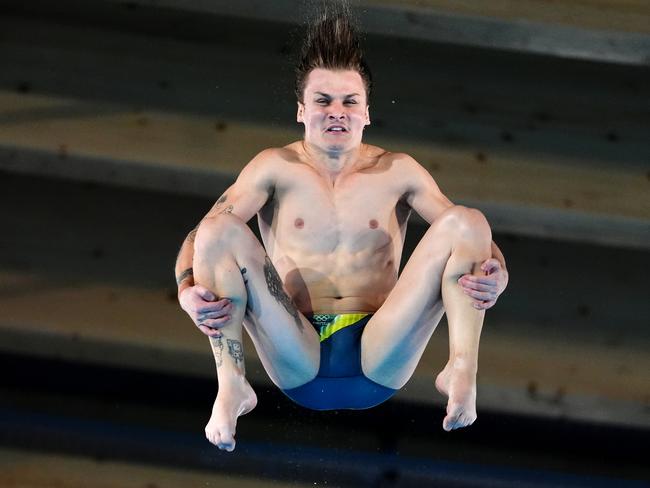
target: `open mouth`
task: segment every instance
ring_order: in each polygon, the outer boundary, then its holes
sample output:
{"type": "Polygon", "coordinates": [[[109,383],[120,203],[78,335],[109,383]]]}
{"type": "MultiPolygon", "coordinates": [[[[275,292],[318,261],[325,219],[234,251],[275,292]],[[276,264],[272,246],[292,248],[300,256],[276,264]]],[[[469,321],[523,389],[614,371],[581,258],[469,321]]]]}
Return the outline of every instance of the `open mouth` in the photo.
{"type": "Polygon", "coordinates": [[[347,131],[347,129],[343,126],[338,125],[334,125],[329,127],[326,129],[326,132],[331,133],[335,133],[333,134],[340,133],[346,133],[347,131]]]}

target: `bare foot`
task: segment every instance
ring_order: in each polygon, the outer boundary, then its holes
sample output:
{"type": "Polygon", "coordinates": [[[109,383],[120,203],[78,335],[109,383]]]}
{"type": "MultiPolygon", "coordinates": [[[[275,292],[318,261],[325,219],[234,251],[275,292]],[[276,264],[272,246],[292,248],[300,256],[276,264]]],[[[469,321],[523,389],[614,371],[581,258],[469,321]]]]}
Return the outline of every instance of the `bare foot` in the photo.
{"type": "Polygon", "coordinates": [[[257,405],[257,398],[252,388],[243,376],[236,376],[226,384],[220,384],[217,396],[214,403],[210,420],[205,428],[206,438],[220,449],[232,452],[235,448],[235,435],[237,418],[251,411],[257,405]]]}
{"type": "Polygon", "coordinates": [[[447,414],[443,421],[443,430],[449,431],[471,425],[477,419],[476,406],[476,368],[469,366],[460,359],[456,359],[452,363],[451,359],[442,371],[437,377],[435,383],[437,388],[440,392],[448,397],[447,414]]]}

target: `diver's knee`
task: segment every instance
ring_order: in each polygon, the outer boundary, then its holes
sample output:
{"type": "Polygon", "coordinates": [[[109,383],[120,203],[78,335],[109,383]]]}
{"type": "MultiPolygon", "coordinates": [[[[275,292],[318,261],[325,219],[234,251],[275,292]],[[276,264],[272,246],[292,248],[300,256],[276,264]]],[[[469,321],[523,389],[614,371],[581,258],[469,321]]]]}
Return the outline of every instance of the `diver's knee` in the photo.
{"type": "Polygon", "coordinates": [[[238,237],[242,235],[243,229],[246,225],[242,220],[235,216],[227,214],[221,214],[203,219],[197,229],[194,246],[195,252],[208,251],[217,248],[228,248],[236,241],[238,237]]]}
{"type": "Polygon", "coordinates": [[[491,241],[491,230],[488,222],[484,215],[480,210],[460,205],[455,205],[443,211],[436,220],[436,223],[461,240],[474,241],[491,241]]]}

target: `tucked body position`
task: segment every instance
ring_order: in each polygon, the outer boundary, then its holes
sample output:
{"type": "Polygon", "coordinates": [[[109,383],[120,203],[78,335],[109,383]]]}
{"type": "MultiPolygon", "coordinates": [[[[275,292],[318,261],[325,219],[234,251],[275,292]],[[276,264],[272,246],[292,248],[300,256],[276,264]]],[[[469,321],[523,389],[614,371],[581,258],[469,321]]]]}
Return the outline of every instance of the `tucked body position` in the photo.
{"type": "Polygon", "coordinates": [[[387,400],[410,379],[437,324],[447,313],[450,351],[447,363],[434,382],[438,390],[449,398],[442,428],[450,430],[471,425],[476,419],[476,382],[479,340],[485,312],[505,289],[508,277],[503,256],[492,240],[490,227],[480,211],[452,204],[427,171],[410,156],[362,143],[363,129],[371,123],[368,100],[372,83],[356,32],[344,6],[332,11],[325,10],[310,26],[296,72],[297,121],[304,125],[304,139],[282,147],[264,150],[245,166],[236,180],[184,241],[176,263],[179,302],[199,329],[209,338],[217,368],[218,391],[205,432],[209,441],[226,451],[234,450],[237,418],[255,408],[257,398],[246,378],[241,334],[246,330],[269,377],[293,402],[316,410],[369,408],[387,400]],[[430,225],[398,276],[407,223],[413,210],[430,225]],[[263,243],[259,241],[246,224],[256,214],[263,243]]]}

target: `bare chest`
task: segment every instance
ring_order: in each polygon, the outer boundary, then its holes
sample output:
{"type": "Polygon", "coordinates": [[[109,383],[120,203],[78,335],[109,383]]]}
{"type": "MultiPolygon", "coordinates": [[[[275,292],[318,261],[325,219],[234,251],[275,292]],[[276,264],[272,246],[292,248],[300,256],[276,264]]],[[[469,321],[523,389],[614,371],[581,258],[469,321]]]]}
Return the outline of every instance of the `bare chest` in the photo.
{"type": "Polygon", "coordinates": [[[406,213],[400,208],[401,190],[385,173],[359,173],[342,178],[332,183],[309,172],[304,172],[276,192],[272,215],[268,216],[269,230],[277,242],[285,248],[308,250],[317,254],[339,251],[351,253],[366,252],[388,245],[399,235],[401,226],[405,223],[406,213]]]}

